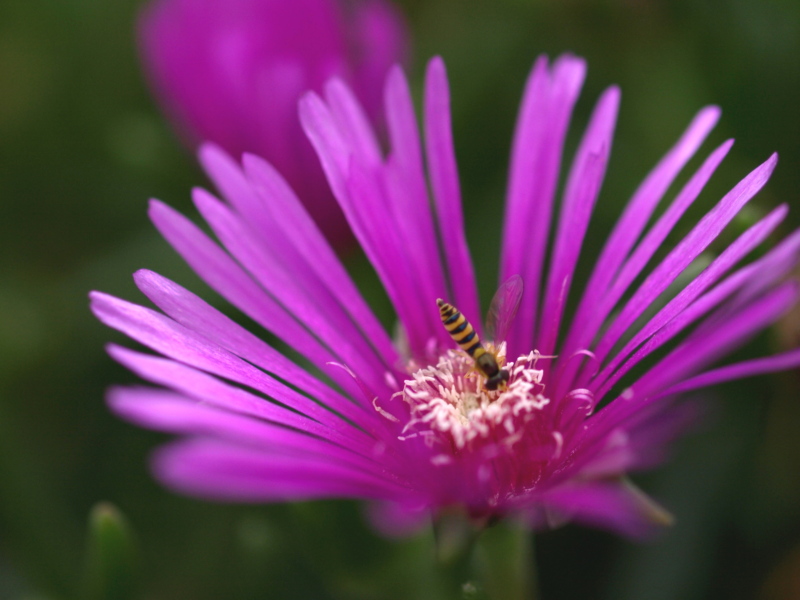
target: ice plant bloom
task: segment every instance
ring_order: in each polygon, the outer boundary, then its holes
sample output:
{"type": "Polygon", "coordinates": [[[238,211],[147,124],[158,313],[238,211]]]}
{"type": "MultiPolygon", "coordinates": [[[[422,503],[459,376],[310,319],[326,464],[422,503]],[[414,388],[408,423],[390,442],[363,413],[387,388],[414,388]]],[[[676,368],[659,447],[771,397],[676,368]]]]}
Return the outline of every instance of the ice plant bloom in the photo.
{"type": "Polygon", "coordinates": [[[306,90],[321,91],[325,82],[334,75],[349,82],[373,122],[377,121],[381,106],[380,89],[390,66],[404,58],[408,37],[400,14],[388,0],[290,0],[154,0],[143,13],[139,28],[142,59],[155,93],[184,138],[193,148],[205,141],[215,142],[235,157],[249,151],[270,161],[291,184],[307,208],[335,245],[352,239],[345,221],[327,185],[315,153],[302,131],[297,116],[297,101],[306,90]]]}
{"type": "Polygon", "coordinates": [[[199,157],[220,195],[194,190],[195,204],[219,243],[188,219],[156,200],[149,213],[164,237],[214,290],[302,358],[292,359],[176,283],[147,270],[136,273],[135,282],[159,311],[99,293],[91,295],[97,318],[154,351],[157,355],[111,346],[110,355],[156,387],[116,388],[107,397],[113,412],[138,424],[181,436],[154,455],[155,475],[172,489],[206,498],[236,501],[283,501],[336,497],[369,499],[375,523],[391,531],[422,517],[458,509],[479,523],[512,515],[540,528],[574,520],[636,536],[669,517],[623,476],[655,465],[692,416],[676,399],[685,392],[736,378],[797,366],[800,350],[719,367],[719,360],[779,318],[798,298],[798,286],[786,277],[798,260],[800,232],[794,233],[754,260],[746,259],[785,219],[787,206],[779,206],[743,232],[700,270],[695,262],[751,198],[765,185],[777,162],[774,155],[739,182],[698,223],[680,226],[689,232],[670,249],[662,245],[730,149],[730,140],[711,151],[655,217],[654,210],[717,122],[718,108],[705,108],[639,186],[601,249],[588,249],[595,266],[578,295],[571,281],[592,210],[599,195],[612,142],[620,94],[615,86],[602,93],[571,163],[562,193],[556,193],[566,132],[585,72],[584,61],[567,54],[552,62],[538,58],[527,83],[513,142],[493,334],[485,330],[464,229],[449,114],[449,94],[443,61],[433,58],[426,73],[423,108],[424,142],[419,135],[407,82],[399,69],[390,71],[385,90],[390,149],[385,156],[355,95],[339,80],[330,81],[322,96],[307,93],[299,105],[302,122],[318,153],[334,193],[396,310],[400,332],[394,340],[382,327],[284,179],[264,160],[247,154],[240,165],[216,146],[204,146],[199,157]],[[454,306],[507,377],[495,387],[463,347],[468,344],[446,304],[454,306]],[[698,273],[681,287],[675,279],[692,264],[698,273]],[[565,309],[572,293],[575,310],[565,309]]]}

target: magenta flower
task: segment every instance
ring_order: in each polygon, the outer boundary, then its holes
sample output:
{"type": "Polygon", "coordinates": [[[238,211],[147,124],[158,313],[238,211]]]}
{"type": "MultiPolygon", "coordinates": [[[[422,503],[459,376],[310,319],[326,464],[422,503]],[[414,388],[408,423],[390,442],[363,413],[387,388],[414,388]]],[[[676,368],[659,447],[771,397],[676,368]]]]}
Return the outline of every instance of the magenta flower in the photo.
{"type": "Polygon", "coordinates": [[[221,246],[185,217],[154,200],[150,217],[167,240],[212,288],[309,363],[303,367],[182,287],[148,270],[135,274],[137,285],[162,313],[95,292],[91,304],[99,319],[161,355],[157,357],[111,345],[111,356],[158,388],[116,388],[108,396],[113,412],[138,424],[182,436],[154,455],[155,476],[174,490],[207,498],[237,501],[285,501],[333,497],[371,499],[378,526],[391,530],[455,507],[479,522],[512,515],[542,528],[573,520],[637,536],[669,516],[623,478],[626,473],[651,467],[662,459],[669,441],[688,427],[694,413],[676,399],[681,393],[746,376],[800,365],[800,351],[714,368],[719,360],[780,317],[798,299],[798,284],[785,278],[798,260],[800,232],[796,232],[754,261],[741,263],[785,219],[787,206],[778,207],[740,235],[683,288],[674,292],[675,279],[702,253],[767,181],[778,159],[773,155],[726,194],[663,259],[653,257],[730,149],[730,140],[711,152],[656,219],[653,211],[720,117],[717,107],[704,108],[635,192],[602,249],[587,249],[597,260],[569,319],[566,307],[584,235],[604,177],[621,93],[613,86],[600,97],[571,165],[555,220],[555,200],[565,134],[586,71],[583,60],[564,55],[550,65],[545,57],[538,59],[526,87],[513,144],[500,269],[501,291],[496,307],[494,340],[483,328],[473,268],[465,238],[450,123],[448,85],[442,60],[429,63],[424,94],[424,144],[420,139],[407,83],[399,69],[391,70],[385,90],[391,152],[385,157],[354,94],[337,79],[326,85],[323,98],[311,92],[300,103],[301,120],[320,157],[334,193],[397,312],[400,333],[394,341],[382,327],[288,185],[269,163],[248,154],[240,166],[216,146],[204,145],[199,158],[226,202],[199,188],[194,201],[221,246]],[[494,387],[453,339],[469,331],[447,333],[436,298],[452,303],[474,328],[508,380],[494,387]]]}
{"type": "Polygon", "coordinates": [[[408,37],[402,19],[392,4],[384,0],[364,0],[347,5],[339,0],[155,0],[142,15],[140,33],[143,60],[157,96],[187,142],[193,147],[205,141],[215,142],[236,158],[248,151],[269,160],[291,184],[326,235],[337,245],[352,239],[344,219],[328,187],[313,150],[301,130],[297,115],[297,101],[306,90],[320,91],[327,80],[335,75],[350,83],[373,123],[380,114],[380,89],[390,66],[404,57],[408,37]]]}

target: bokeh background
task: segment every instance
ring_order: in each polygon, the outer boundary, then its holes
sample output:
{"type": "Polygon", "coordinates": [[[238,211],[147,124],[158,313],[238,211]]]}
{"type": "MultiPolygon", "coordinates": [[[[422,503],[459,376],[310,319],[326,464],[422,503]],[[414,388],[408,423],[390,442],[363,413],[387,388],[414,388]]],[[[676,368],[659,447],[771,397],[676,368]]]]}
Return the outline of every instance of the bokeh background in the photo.
{"type": "MultiPolygon", "coordinates": [[[[358,503],[322,502],[284,506],[227,506],[173,496],[154,483],[147,471],[147,454],[166,438],[115,420],[103,405],[104,388],[133,378],[104,355],[104,343],[123,340],[94,321],[87,308],[87,291],[95,288],[140,301],[129,275],[140,267],[152,268],[215,300],[159,237],[146,219],[146,199],[155,196],[190,214],[189,189],[206,181],[160,114],[144,84],[137,57],[133,29],[140,0],[3,0],[0,4],[0,468],[0,599],[78,598],[86,594],[87,518],[97,501],[110,501],[126,515],[136,544],[135,584],[119,596],[159,599],[262,598],[411,598],[452,597],[436,576],[429,531],[401,542],[381,539],[366,526],[358,503]]],[[[409,74],[418,91],[426,59],[437,52],[446,58],[452,87],[454,124],[468,230],[485,301],[493,292],[508,148],[524,79],[536,54],[572,51],[586,57],[590,67],[567,151],[573,148],[595,98],[611,82],[622,86],[623,102],[609,172],[590,233],[590,242],[602,239],[636,185],[679,135],[699,107],[713,102],[723,107],[723,118],[704,149],[733,136],[738,142],[698,202],[695,217],[774,150],[782,157],[770,183],[724,237],[728,239],[781,201],[794,206],[783,233],[800,224],[800,2],[786,1],[640,0],[589,2],[574,0],[398,0],[414,36],[409,74]]],[[[677,515],[676,526],[644,545],[574,526],[535,536],[542,599],[800,598],[800,408],[797,372],[722,387],[709,396],[707,421],[677,446],[669,464],[634,480],[677,515]]],[[[741,356],[798,344],[800,312],[754,342],[741,356]]],[[[377,298],[366,260],[351,254],[349,265],[370,298],[377,298]]]]}

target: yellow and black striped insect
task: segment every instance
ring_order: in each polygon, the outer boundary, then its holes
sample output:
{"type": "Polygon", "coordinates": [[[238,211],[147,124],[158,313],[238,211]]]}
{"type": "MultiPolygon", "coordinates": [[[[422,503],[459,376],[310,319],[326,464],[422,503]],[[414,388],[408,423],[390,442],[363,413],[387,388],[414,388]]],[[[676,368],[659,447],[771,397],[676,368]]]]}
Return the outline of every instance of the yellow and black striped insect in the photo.
{"type": "Polygon", "coordinates": [[[438,298],[437,303],[443,325],[455,342],[475,360],[477,370],[486,377],[485,388],[491,392],[508,383],[510,376],[509,371],[501,368],[502,364],[494,350],[495,346],[500,346],[506,337],[521,301],[523,289],[523,281],[519,275],[514,275],[502,284],[496,293],[489,308],[486,330],[493,343],[488,348],[483,345],[476,331],[463,315],[452,305],[438,298]]]}
{"type": "Polygon", "coordinates": [[[461,313],[452,305],[440,299],[436,299],[443,325],[455,342],[468,354],[475,360],[476,367],[486,378],[484,385],[486,389],[492,391],[497,389],[508,382],[510,374],[507,370],[501,369],[496,356],[485,348],[474,328],[461,313]]]}

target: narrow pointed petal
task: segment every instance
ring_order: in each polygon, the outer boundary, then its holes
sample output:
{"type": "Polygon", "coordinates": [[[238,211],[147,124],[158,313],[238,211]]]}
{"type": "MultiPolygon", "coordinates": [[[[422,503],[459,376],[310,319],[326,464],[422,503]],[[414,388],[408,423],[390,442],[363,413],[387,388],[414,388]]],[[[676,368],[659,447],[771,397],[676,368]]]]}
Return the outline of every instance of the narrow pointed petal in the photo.
{"type": "Polygon", "coordinates": [[[166,314],[182,325],[262,369],[275,375],[310,396],[318,399],[328,406],[339,406],[343,415],[367,429],[376,416],[374,409],[348,400],[276,351],[260,339],[187,290],[169,280],[149,271],[138,271],[134,277],[137,285],[148,298],[166,314]]]}
{"type": "Polygon", "coordinates": [[[325,85],[325,98],[332,115],[337,122],[341,131],[348,136],[348,143],[353,149],[354,153],[369,165],[379,165],[382,161],[381,148],[372,126],[362,107],[354,95],[340,79],[334,78],[325,85]]]}
{"type": "MultiPolygon", "coordinates": [[[[600,396],[623,375],[629,371],[646,354],[642,353],[637,355],[637,360],[626,363],[625,368],[615,373],[614,372],[623,360],[638,346],[655,334],[679,315],[726,272],[765,240],[784,219],[788,212],[787,206],[781,206],[745,232],[648,322],[609,362],[593,380],[592,384],[598,387],[600,396]],[[614,373],[614,377],[607,385],[605,381],[614,373]]],[[[763,281],[775,281],[784,274],[782,269],[776,269],[765,264],[765,269],[757,274],[763,281]]],[[[668,337],[662,334],[658,340],[659,344],[649,344],[647,348],[648,353],[653,351],[679,332],[675,321],[668,337]]],[[[729,288],[729,294],[733,294],[737,288],[745,284],[743,280],[729,288]]],[[[719,295],[717,301],[722,302],[728,295],[719,295]]],[[[681,329],[691,323],[683,320],[681,329]]],[[[752,274],[757,275],[753,269],[748,269],[752,274]]],[[[707,310],[711,310],[714,306],[709,304],[707,310]]]]}
{"type": "Polygon", "coordinates": [[[716,107],[708,107],[699,112],[681,138],[660,162],[637,189],[611,233],[602,250],[583,293],[582,300],[575,314],[565,345],[567,355],[578,349],[587,348],[597,330],[586,325],[595,311],[597,299],[605,296],[608,287],[614,279],[618,270],[641,234],[647,222],[674,179],[692,157],[718,121],[721,111],[716,107]]]}
{"type": "MultiPolygon", "coordinates": [[[[401,236],[404,251],[409,257],[410,268],[416,275],[416,287],[419,291],[423,312],[416,317],[427,324],[434,337],[446,342],[447,338],[439,323],[438,313],[435,309],[435,300],[446,294],[445,281],[423,168],[421,141],[408,83],[398,66],[389,72],[385,93],[387,120],[392,151],[387,166],[387,180],[391,205],[395,207],[394,222],[401,236]]],[[[405,323],[407,329],[418,324],[405,323]]]]}
{"type": "Polygon", "coordinates": [[[229,411],[304,430],[317,435],[325,436],[327,428],[308,416],[288,409],[276,403],[264,401],[264,398],[240,388],[233,387],[205,372],[171,359],[138,352],[112,344],[108,348],[109,356],[145,380],[168,388],[189,397],[229,411]]]}
{"type": "Polygon", "coordinates": [[[150,217],[156,227],[170,244],[205,282],[233,305],[268,330],[293,347],[320,368],[336,357],[307,331],[301,324],[258,285],[238,264],[195,225],[179,213],[159,201],[151,201],[150,217]]]}
{"type": "Polygon", "coordinates": [[[698,376],[686,380],[666,390],[663,395],[672,395],[716,385],[726,382],[759,375],[800,368],[800,350],[794,350],[773,356],[745,361],[706,372],[698,376]]]}
{"type": "Polygon", "coordinates": [[[218,237],[241,265],[246,268],[268,293],[284,307],[293,309],[294,317],[326,345],[337,360],[348,365],[378,391],[382,388],[383,373],[390,368],[375,351],[334,299],[330,297],[324,287],[299,261],[293,261],[289,254],[281,254],[267,247],[246,224],[239,219],[219,201],[203,190],[195,190],[194,197],[197,207],[218,237]]]}
{"type": "Polygon", "coordinates": [[[200,160],[216,185],[241,216],[243,221],[257,233],[259,246],[264,252],[265,261],[282,265],[302,287],[316,292],[315,297],[329,300],[328,305],[335,308],[338,303],[346,314],[340,322],[341,335],[357,339],[363,336],[368,344],[373,338],[387,356],[391,356],[391,343],[355,289],[353,284],[319,230],[307,214],[286,183],[262,161],[250,159],[251,170],[259,179],[260,187],[254,186],[234,161],[222,151],[212,145],[204,145],[200,152],[200,160]],[[272,194],[263,199],[258,192],[265,189],[272,194]],[[284,207],[284,211],[275,210],[279,204],[284,207]],[[356,327],[347,326],[347,321],[352,321],[356,327]],[[291,219],[280,218],[291,215],[291,219]]]}
{"type": "Polygon", "coordinates": [[[252,186],[262,197],[262,210],[269,215],[284,229],[293,231],[292,242],[330,291],[347,310],[350,317],[354,319],[380,355],[384,356],[390,364],[395,364],[398,359],[390,338],[368,305],[341,263],[307,212],[284,180],[270,164],[253,155],[245,155],[243,159],[244,168],[252,186]]]}
{"type": "Polygon", "coordinates": [[[513,274],[522,276],[524,283],[523,298],[514,328],[510,333],[508,344],[510,355],[517,355],[529,348],[535,334],[535,324],[539,309],[539,296],[541,292],[544,259],[548,242],[554,200],[567,126],[585,76],[585,62],[568,55],[557,59],[550,73],[545,58],[538,59],[527,85],[516,127],[512,152],[500,268],[500,282],[507,281],[513,274]]]}
{"type": "Polygon", "coordinates": [[[629,483],[598,482],[583,485],[567,486],[549,492],[542,500],[548,514],[546,518],[555,524],[573,520],[596,527],[610,530],[635,538],[647,537],[658,526],[672,524],[672,517],[668,512],[629,483]]]}
{"type": "MultiPolygon", "coordinates": [[[[299,113],[302,126],[317,153],[329,184],[338,202],[342,205],[346,198],[345,184],[349,167],[351,152],[350,144],[337,125],[335,120],[327,107],[320,97],[312,92],[308,92],[301,99],[299,105],[299,113]]],[[[358,236],[351,218],[347,218],[354,232],[358,236]]]]}
{"type": "MultiPolygon", "coordinates": [[[[333,420],[327,424],[280,404],[282,392],[278,391],[272,402],[257,394],[229,384],[218,378],[192,367],[170,359],[141,353],[110,344],[108,351],[111,357],[146,381],[162,386],[193,400],[231,412],[289,427],[350,448],[367,456],[373,455],[376,447],[376,439],[343,419],[333,420]]],[[[387,454],[387,460],[394,461],[393,457],[387,454]]]]}
{"type": "Polygon", "coordinates": [[[635,383],[632,387],[638,396],[646,398],[677,383],[682,378],[690,375],[706,367],[741,344],[762,329],[772,324],[790,308],[798,300],[798,285],[793,281],[781,286],[761,299],[735,314],[715,324],[714,331],[701,336],[697,335],[691,336],[635,383]]]}
{"type": "Polygon", "coordinates": [[[480,327],[481,319],[474,271],[465,235],[460,189],[451,124],[449,87],[444,63],[441,58],[435,57],[429,62],[426,74],[424,103],[425,109],[425,140],[429,174],[439,226],[439,238],[442,242],[452,296],[452,301],[475,327],[480,327]]]}
{"type": "Polygon", "coordinates": [[[623,334],[645,310],[668,286],[717,236],[742,208],[765,185],[777,163],[777,155],[773,155],[738,184],[712,209],[652,272],[625,306],[594,350],[598,360],[603,361],[613,346],[623,334]]]}
{"type": "MultiPolygon", "coordinates": [[[[717,323],[717,327],[711,332],[696,331],[679,346],[648,371],[625,392],[622,396],[600,410],[592,419],[596,419],[597,428],[591,437],[598,439],[597,432],[618,427],[664,397],[664,392],[671,389],[679,389],[683,381],[693,378],[702,382],[705,374],[695,375],[739,346],[765,327],[779,319],[798,300],[798,283],[791,282],[781,286],[757,302],[717,323]]],[[[787,360],[791,362],[795,356],[791,355],[787,360]]],[[[766,363],[759,366],[770,366],[766,363]]]]}
{"type": "Polygon", "coordinates": [[[397,313],[399,323],[403,326],[413,355],[422,356],[429,341],[441,335],[441,326],[433,327],[434,322],[429,313],[437,314],[435,300],[427,301],[416,284],[415,273],[402,241],[400,232],[393,226],[393,217],[386,222],[386,214],[369,209],[379,198],[381,202],[390,203],[390,198],[383,181],[354,162],[347,185],[348,193],[355,201],[344,209],[347,215],[360,223],[364,235],[360,240],[371,240],[362,246],[373,265],[397,313]]]}
{"type": "Polygon", "coordinates": [[[124,333],[133,339],[168,357],[207,372],[230,380],[255,390],[269,397],[279,398],[282,403],[321,422],[336,427],[342,422],[341,418],[313,401],[282,384],[269,375],[157,312],[99,293],[92,293],[92,310],[103,323],[124,333]]]}
{"type": "MultiPolygon", "coordinates": [[[[577,336],[565,343],[565,353],[569,355],[577,350],[579,346],[569,346],[569,344],[589,344],[625,292],[642,271],[679,219],[698,196],[709,179],[726,155],[732,144],[729,140],[712,153],[684,187],[667,210],[650,230],[622,266],[618,275],[603,297],[594,303],[592,312],[586,315],[587,320],[580,322],[576,319],[573,323],[573,332],[577,332],[577,336]]],[[[572,383],[576,373],[576,365],[572,364],[561,373],[559,391],[565,389],[572,383]]]]}
{"type": "Polygon", "coordinates": [[[314,94],[307,94],[300,103],[300,116],[308,136],[317,150],[332,187],[354,233],[381,280],[397,312],[400,321],[406,328],[410,347],[416,355],[422,356],[430,339],[442,336],[441,327],[436,321],[435,295],[429,299],[424,295],[425,288],[418,284],[415,268],[403,239],[404,232],[394,225],[387,227],[386,211],[391,215],[390,222],[398,218],[398,208],[391,203],[398,200],[398,192],[389,190],[389,166],[372,166],[366,158],[356,155],[332,113],[322,100],[314,94]]]}
{"type": "Polygon", "coordinates": [[[567,181],[564,198],[553,247],[549,274],[543,298],[543,304],[537,339],[537,347],[543,354],[548,355],[554,352],[561,321],[585,234],[604,178],[619,106],[620,93],[618,88],[610,88],[600,98],[576,155],[567,181]]]}
{"type": "Polygon", "coordinates": [[[201,438],[176,442],[160,449],[154,456],[153,467],[157,477],[167,486],[180,492],[217,500],[259,502],[280,502],[327,498],[355,498],[392,499],[411,496],[411,492],[404,488],[342,466],[318,459],[308,459],[271,454],[264,451],[201,438]]]}
{"type": "Polygon", "coordinates": [[[135,388],[115,388],[110,391],[107,400],[112,410],[120,416],[147,428],[169,433],[212,438],[254,448],[261,448],[283,455],[307,457],[330,460],[332,464],[346,465],[353,469],[396,482],[396,476],[388,471],[374,458],[301,431],[284,427],[247,416],[228,412],[204,403],[199,403],[173,393],[162,390],[135,388]]]}

